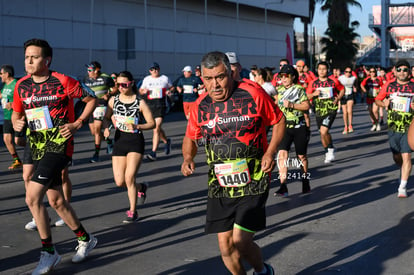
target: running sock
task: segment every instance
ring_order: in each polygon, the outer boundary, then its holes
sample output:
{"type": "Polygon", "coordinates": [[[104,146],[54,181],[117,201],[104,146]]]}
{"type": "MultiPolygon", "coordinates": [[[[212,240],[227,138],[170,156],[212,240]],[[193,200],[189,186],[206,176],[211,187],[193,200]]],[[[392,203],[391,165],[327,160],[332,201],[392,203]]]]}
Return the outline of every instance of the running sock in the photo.
{"type": "Polygon", "coordinates": [[[405,189],[407,184],[407,180],[401,180],[400,182],[399,189],[405,189]]]}
{"type": "Polygon", "coordinates": [[[100,145],[95,144],[95,153],[98,154],[99,154],[100,150],[100,145]]]}
{"type": "Polygon", "coordinates": [[[72,231],[76,234],[76,235],[78,239],[78,240],[88,242],[90,240],[90,236],[89,235],[85,230],[86,229],[84,229],[82,224],[80,224],[79,228],[75,230],[72,231]]]}
{"type": "Polygon", "coordinates": [[[12,154],[12,156],[13,160],[18,159],[19,159],[18,155],[19,154],[16,153],[12,154]]]}
{"type": "Polygon", "coordinates": [[[45,239],[41,239],[42,245],[42,251],[45,251],[51,254],[55,254],[54,253],[55,250],[53,245],[51,236],[49,236],[49,237],[45,239]]]}

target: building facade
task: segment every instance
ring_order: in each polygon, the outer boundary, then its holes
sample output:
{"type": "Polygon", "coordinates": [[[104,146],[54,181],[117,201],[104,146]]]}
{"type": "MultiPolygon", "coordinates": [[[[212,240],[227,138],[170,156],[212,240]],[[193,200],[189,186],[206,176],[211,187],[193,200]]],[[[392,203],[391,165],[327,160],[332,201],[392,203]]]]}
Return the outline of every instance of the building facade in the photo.
{"type": "Polygon", "coordinates": [[[102,65],[102,71],[109,73],[128,69],[138,78],[145,76],[151,63],[156,61],[160,64],[162,73],[166,74],[173,78],[181,73],[181,69],[186,65],[198,65],[204,53],[214,50],[237,52],[243,67],[249,67],[254,64],[261,66],[275,66],[281,58],[286,57],[288,46],[286,38],[290,37],[291,49],[293,53],[293,22],[295,17],[307,17],[309,4],[306,0],[257,1],[251,0],[226,1],[214,0],[58,0],[35,0],[31,1],[17,0],[12,1],[0,0],[0,64],[13,64],[18,74],[24,74],[23,44],[27,39],[36,38],[46,39],[54,49],[54,56],[51,69],[77,76],[85,75],[85,64],[97,59],[102,65]]]}

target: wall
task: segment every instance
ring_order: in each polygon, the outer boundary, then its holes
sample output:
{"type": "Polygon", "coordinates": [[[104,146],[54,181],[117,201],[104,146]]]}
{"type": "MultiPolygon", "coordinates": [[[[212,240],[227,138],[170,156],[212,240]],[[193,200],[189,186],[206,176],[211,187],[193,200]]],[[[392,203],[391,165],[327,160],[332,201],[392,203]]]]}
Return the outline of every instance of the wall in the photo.
{"type": "Polygon", "coordinates": [[[236,51],[243,65],[248,68],[254,64],[261,66],[275,66],[280,58],[285,57],[286,51],[285,36],[289,34],[293,44],[293,16],[268,9],[266,20],[264,9],[240,5],[237,13],[236,4],[215,0],[179,0],[175,1],[165,0],[74,0],[70,1],[36,0],[29,1],[19,0],[10,1],[0,0],[0,59],[2,64],[13,64],[18,74],[24,74],[23,53],[23,42],[34,37],[46,39],[54,49],[52,69],[74,75],[82,75],[86,72],[84,65],[92,60],[98,60],[106,73],[128,69],[138,78],[147,74],[148,65],[155,61],[160,64],[162,72],[173,78],[179,75],[182,68],[186,65],[194,66],[199,63],[203,54],[210,50],[236,51]],[[118,36],[117,31],[121,28],[133,28],[135,32],[135,59],[126,61],[117,59],[118,36]]]}

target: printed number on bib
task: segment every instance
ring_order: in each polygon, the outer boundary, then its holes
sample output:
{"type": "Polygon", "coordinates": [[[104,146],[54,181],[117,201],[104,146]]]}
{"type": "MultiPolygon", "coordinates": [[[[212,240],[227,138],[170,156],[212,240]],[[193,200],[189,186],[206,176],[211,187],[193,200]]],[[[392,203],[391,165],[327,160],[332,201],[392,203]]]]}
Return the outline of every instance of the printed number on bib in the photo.
{"type": "Polygon", "coordinates": [[[319,99],[328,99],[333,97],[333,91],[332,87],[321,87],[317,89],[320,91],[319,95],[319,99]]]}
{"type": "Polygon", "coordinates": [[[154,89],[150,90],[149,95],[149,99],[162,99],[163,97],[163,88],[152,88],[154,89]]]}
{"type": "Polygon", "coordinates": [[[221,164],[216,164],[214,167],[216,176],[221,187],[242,187],[246,185],[251,182],[251,179],[247,163],[245,159],[238,161],[233,161],[221,164]]]}
{"type": "Polygon", "coordinates": [[[96,118],[101,118],[105,116],[106,110],[106,106],[99,106],[97,107],[96,107],[93,113],[93,117],[96,118]]]}
{"type": "Polygon", "coordinates": [[[407,97],[403,97],[397,96],[392,98],[392,110],[397,111],[405,112],[409,112],[410,108],[411,98],[407,97]]]}
{"type": "Polygon", "coordinates": [[[193,86],[191,85],[183,85],[183,89],[185,94],[192,94],[193,92],[193,86]]]}
{"type": "Polygon", "coordinates": [[[116,123],[116,128],[123,132],[132,133],[136,133],[139,131],[136,129],[129,129],[127,125],[130,124],[138,124],[138,118],[136,117],[124,116],[120,115],[116,115],[114,116],[116,123]]]}
{"type": "Polygon", "coordinates": [[[28,126],[31,131],[36,131],[45,130],[53,128],[53,124],[50,115],[48,106],[42,106],[44,107],[40,107],[32,109],[25,110],[26,117],[28,122],[28,126]]]}

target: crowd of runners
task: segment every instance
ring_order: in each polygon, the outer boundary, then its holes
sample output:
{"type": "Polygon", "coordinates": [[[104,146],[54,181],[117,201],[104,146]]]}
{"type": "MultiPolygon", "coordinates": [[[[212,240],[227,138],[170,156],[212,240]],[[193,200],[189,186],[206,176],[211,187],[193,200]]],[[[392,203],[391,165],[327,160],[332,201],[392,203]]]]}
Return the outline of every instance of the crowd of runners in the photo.
{"type": "Polygon", "coordinates": [[[181,76],[173,82],[165,75],[161,74],[161,66],[155,62],[148,66],[148,76],[137,82],[129,71],[106,74],[97,60],[86,64],[85,78],[75,78],[50,70],[54,52],[46,40],[32,39],[24,43],[26,76],[15,80],[13,65],[2,65],[0,73],[2,84],[1,101],[4,114],[3,139],[12,160],[9,170],[22,169],[27,204],[34,218],[25,225],[26,230],[38,230],[42,245],[40,262],[32,274],[45,274],[58,264],[61,258],[52,241],[49,216],[43,202],[44,195],[61,218],[54,223],[57,227],[67,225],[77,237],[78,245],[72,262],[82,262],[99,241],[85,229],[71,206],[72,185],[68,170],[74,150],[74,134],[84,125],[88,123],[91,135],[91,163],[100,162],[101,142],[106,142],[106,153],[112,156],[114,183],[119,187],[126,187],[129,206],[122,223],[133,223],[139,219],[137,205],[145,203],[148,183],[136,181],[138,170],[144,157],[156,163],[159,143],[163,143],[164,154],[170,155],[171,141],[162,127],[172,95],[178,93],[182,99],[182,109],[187,122],[182,144],[183,162],[180,170],[184,176],[190,176],[196,168],[194,161],[200,143],[205,146],[209,167],[206,233],[217,233],[222,259],[229,272],[242,275],[245,271],[240,259],[246,260],[254,269],[256,274],[275,274],[272,266],[263,262],[260,249],[253,239],[255,233],[265,228],[265,206],[269,193],[271,171],[277,167],[280,186],[273,196],[284,198],[288,197],[288,173],[289,153],[293,142],[297,159],[301,169],[302,193],[306,194],[311,192],[307,147],[311,136],[311,116],[314,115],[322,146],[321,152],[327,165],[335,161],[335,148],[330,130],[338,113],[343,112],[343,135],[354,133],[353,108],[355,103],[366,104],[371,124],[370,131],[380,131],[387,127],[393,160],[401,169],[400,183],[397,192],[399,198],[407,198],[407,182],[411,172],[411,146],[414,142],[408,135],[414,112],[414,70],[406,60],[400,60],[389,70],[374,66],[331,68],[328,62],[319,62],[313,74],[302,59],[291,65],[287,59],[280,60],[278,69],[254,65],[248,70],[243,68],[235,52],[210,52],[203,57],[200,65],[183,67],[181,76]],[[152,146],[146,155],[143,131],[152,130],[152,146]],[[17,154],[16,146],[25,146],[23,157],[17,154]]]}

